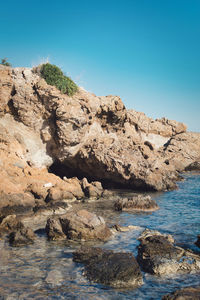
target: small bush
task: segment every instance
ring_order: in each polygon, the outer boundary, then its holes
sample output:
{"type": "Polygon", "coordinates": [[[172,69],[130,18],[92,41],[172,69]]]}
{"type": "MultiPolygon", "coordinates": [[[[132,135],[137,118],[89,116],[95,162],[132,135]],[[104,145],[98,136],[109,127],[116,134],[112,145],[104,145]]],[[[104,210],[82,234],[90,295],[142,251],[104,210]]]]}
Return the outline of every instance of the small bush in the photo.
{"type": "Polygon", "coordinates": [[[11,67],[11,65],[8,61],[7,63],[7,58],[3,58],[2,60],[1,58],[1,65],[7,66],[11,67]]]}
{"type": "Polygon", "coordinates": [[[49,85],[53,85],[54,86],[58,89],[64,94],[66,94],[70,96],[72,96],[77,92],[78,88],[76,84],[72,81],[72,79],[64,75],[61,69],[54,65],[47,63],[41,66],[40,72],[42,76],[46,81],[49,85]]]}

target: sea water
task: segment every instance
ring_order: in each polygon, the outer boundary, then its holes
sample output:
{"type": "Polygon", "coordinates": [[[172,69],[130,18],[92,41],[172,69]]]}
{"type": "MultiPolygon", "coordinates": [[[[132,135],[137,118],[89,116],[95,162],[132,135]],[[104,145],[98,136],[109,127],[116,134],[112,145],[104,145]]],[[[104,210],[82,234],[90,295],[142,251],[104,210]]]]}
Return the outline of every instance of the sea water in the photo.
{"type": "MultiPolygon", "coordinates": [[[[48,242],[44,233],[40,231],[34,244],[24,247],[17,248],[11,247],[4,241],[0,241],[0,299],[14,300],[19,299],[109,299],[115,300],[120,299],[161,299],[163,295],[178,289],[188,286],[200,285],[200,274],[172,275],[161,277],[143,273],[144,284],[140,287],[135,289],[120,290],[94,283],[89,282],[83,275],[84,267],[82,264],[74,263],[72,259],[72,253],[78,246],[75,244],[69,244],[65,242],[48,242]]],[[[197,235],[200,234],[200,174],[189,173],[184,176],[185,180],[178,183],[179,189],[163,193],[151,194],[161,209],[151,213],[139,213],[115,212],[113,208],[113,202],[107,200],[102,202],[98,200],[89,204],[87,202],[81,206],[98,214],[103,216],[109,224],[119,224],[123,226],[134,225],[139,226],[138,230],[117,233],[111,240],[104,244],[95,244],[93,245],[116,251],[132,252],[135,256],[137,255],[138,237],[145,227],[157,230],[163,233],[172,234],[175,239],[177,245],[185,248],[189,248],[195,251],[200,252],[194,243],[197,239],[197,235]]],[[[124,196],[126,194],[131,195],[131,192],[120,191],[118,195],[124,196]]]]}

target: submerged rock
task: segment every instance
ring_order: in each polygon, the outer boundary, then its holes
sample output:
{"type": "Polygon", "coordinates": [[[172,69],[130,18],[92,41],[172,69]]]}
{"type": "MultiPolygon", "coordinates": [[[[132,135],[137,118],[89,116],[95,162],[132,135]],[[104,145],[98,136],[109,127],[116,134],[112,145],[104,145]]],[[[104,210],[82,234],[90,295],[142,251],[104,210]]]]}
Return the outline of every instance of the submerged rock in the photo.
{"type": "Polygon", "coordinates": [[[80,210],[80,211],[68,213],[58,218],[54,217],[49,218],[47,222],[46,229],[47,234],[49,239],[64,239],[80,241],[95,240],[107,241],[110,238],[112,234],[110,230],[105,223],[104,219],[101,217],[89,212],[85,210],[80,210]]]}
{"type": "Polygon", "coordinates": [[[155,201],[149,196],[139,195],[137,195],[130,198],[121,198],[116,201],[114,205],[116,211],[154,211],[158,209],[160,209],[159,208],[155,201]]]}
{"type": "Polygon", "coordinates": [[[138,247],[138,254],[137,259],[144,271],[152,274],[161,275],[166,275],[180,273],[188,273],[196,271],[200,271],[200,258],[196,255],[189,251],[183,249],[179,247],[173,245],[173,241],[165,235],[160,234],[160,235],[152,233],[151,236],[149,231],[148,235],[143,234],[139,239],[141,244],[138,247]]]}
{"type": "Polygon", "coordinates": [[[12,232],[9,236],[9,242],[11,246],[22,246],[34,243],[35,235],[32,229],[23,227],[22,228],[17,230],[18,231],[12,232]]]}
{"type": "Polygon", "coordinates": [[[162,297],[162,300],[200,300],[200,288],[199,286],[197,287],[187,287],[176,291],[162,297]]]}
{"type": "Polygon", "coordinates": [[[16,215],[10,215],[6,216],[1,216],[0,219],[0,236],[4,234],[6,234],[10,233],[15,230],[19,230],[19,229],[23,228],[23,224],[19,220],[16,215]]]}
{"type": "Polygon", "coordinates": [[[115,253],[110,250],[104,250],[100,248],[93,248],[83,247],[77,251],[73,255],[73,261],[85,263],[85,270],[84,274],[89,280],[100,283],[105,285],[109,285],[114,287],[123,288],[136,287],[143,283],[142,276],[139,266],[137,262],[132,253],[115,253]]]}

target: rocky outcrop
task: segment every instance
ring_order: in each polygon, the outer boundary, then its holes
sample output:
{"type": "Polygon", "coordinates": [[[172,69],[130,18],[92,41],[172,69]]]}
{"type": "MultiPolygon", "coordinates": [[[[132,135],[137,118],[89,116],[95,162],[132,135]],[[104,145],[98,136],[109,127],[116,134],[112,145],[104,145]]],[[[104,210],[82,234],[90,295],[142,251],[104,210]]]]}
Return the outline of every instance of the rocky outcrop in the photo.
{"type": "Polygon", "coordinates": [[[0,182],[0,190],[10,194],[30,192],[37,198],[53,200],[62,198],[79,199],[86,195],[94,199],[100,198],[103,193],[100,186],[94,183],[99,180],[104,186],[126,187],[137,190],[164,190],[174,188],[175,182],[179,177],[177,172],[184,170],[198,162],[200,157],[200,134],[186,132],[186,126],[181,123],[164,119],[154,120],[141,113],[126,109],[121,99],[117,96],[98,97],[80,88],[72,98],[59,92],[55,87],[47,85],[45,81],[34,70],[26,68],[11,68],[0,66],[0,182]],[[85,177],[90,181],[88,185],[80,181],[71,183],[62,179],[76,176],[81,179],[85,177]]]}
{"type": "Polygon", "coordinates": [[[157,210],[159,208],[156,202],[148,195],[147,196],[141,195],[135,195],[135,196],[127,198],[123,198],[121,197],[114,203],[115,210],[120,211],[146,211],[148,212],[157,210]]]}
{"type": "Polygon", "coordinates": [[[104,241],[108,240],[111,236],[111,232],[105,223],[104,219],[101,217],[89,212],[85,210],[81,210],[75,213],[71,212],[66,214],[58,218],[52,217],[47,220],[46,230],[48,238],[52,240],[58,240],[65,239],[79,241],[90,241],[88,240],[104,241]]]}
{"type": "Polygon", "coordinates": [[[162,297],[162,300],[200,300],[200,288],[199,286],[197,287],[188,287],[181,289],[169,294],[162,297]]]}
{"type": "Polygon", "coordinates": [[[200,272],[200,260],[199,256],[195,254],[180,247],[174,246],[171,237],[167,237],[163,235],[149,231],[140,236],[140,244],[138,247],[138,254],[137,259],[139,263],[142,267],[144,271],[153,274],[159,275],[159,276],[172,274],[183,273],[200,272]]]}
{"type": "Polygon", "coordinates": [[[85,270],[84,274],[89,280],[103,284],[108,285],[119,288],[125,288],[136,287],[143,283],[142,276],[139,266],[137,262],[132,253],[115,253],[110,250],[104,250],[100,248],[95,248],[83,247],[73,253],[73,260],[76,262],[80,262],[85,264],[85,270]]]}

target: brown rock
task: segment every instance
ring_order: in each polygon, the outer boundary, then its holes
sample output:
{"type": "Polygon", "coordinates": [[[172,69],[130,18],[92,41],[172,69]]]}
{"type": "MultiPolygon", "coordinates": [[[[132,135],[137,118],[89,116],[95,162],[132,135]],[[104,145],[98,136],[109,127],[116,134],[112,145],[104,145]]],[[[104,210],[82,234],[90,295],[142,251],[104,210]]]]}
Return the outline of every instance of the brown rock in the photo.
{"type": "MultiPolygon", "coordinates": [[[[95,181],[100,181],[109,187],[126,187],[138,190],[167,190],[175,187],[175,181],[179,178],[177,171],[182,171],[194,162],[199,160],[200,154],[200,134],[186,133],[186,125],[165,119],[154,120],[139,112],[126,110],[122,100],[117,96],[98,97],[81,89],[71,98],[63,94],[54,87],[50,86],[33,70],[24,68],[17,68],[13,69],[0,67],[0,111],[4,114],[0,121],[0,160],[2,164],[2,169],[0,181],[0,190],[15,193],[22,193],[27,190],[27,187],[35,182],[43,181],[44,184],[50,182],[71,193],[78,199],[83,198],[84,194],[79,181],[67,182],[65,187],[62,179],[52,174],[49,174],[47,169],[54,163],[56,174],[63,178],[76,176],[89,178],[95,181]],[[9,100],[9,115],[6,107],[9,100]],[[62,166],[62,175],[59,167],[62,166]],[[43,175],[47,178],[45,182],[43,175]]],[[[100,197],[94,185],[87,188],[92,197],[100,197]]],[[[39,197],[44,198],[46,190],[35,191],[39,197]]]]}
{"type": "Polygon", "coordinates": [[[132,253],[115,253],[110,250],[104,250],[100,248],[88,247],[83,247],[76,251],[73,255],[73,260],[77,262],[81,262],[85,264],[85,274],[89,280],[100,283],[105,285],[109,285],[115,287],[122,288],[137,287],[143,283],[142,276],[139,266],[137,262],[132,253]]]}
{"type": "Polygon", "coordinates": [[[17,230],[23,228],[23,225],[16,216],[17,215],[8,215],[5,217],[6,216],[1,216],[0,219],[0,236],[5,234],[10,233],[15,230],[17,230]]]}
{"type": "Polygon", "coordinates": [[[34,243],[35,235],[32,229],[23,227],[13,232],[9,235],[9,241],[10,245],[15,246],[23,246],[25,245],[34,243]]]}
{"type": "Polygon", "coordinates": [[[105,241],[109,239],[111,235],[111,232],[105,223],[104,219],[101,217],[96,216],[96,215],[85,210],[81,210],[75,213],[68,213],[58,218],[53,217],[48,220],[46,228],[47,234],[50,239],[57,239],[64,238],[64,234],[66,239],[73,240],[83,241],[92,240],[98,240],[105,241]],[[56,232],[56,234],[53,233],[56,232]],[[62,232],[61,230],[62,227],[62,232]]]}
{"type": "Polygon", "coordinates": [[[158,209],[160,209],[159,208],[155,201],[148,195],[147,196],[141,195],[136,195],[136,196],[129,198],[120,198],[114,203],[115,210],[120,211],[154,211],[158,209]]]}
{"type": "Polygon", "coordinates": [[[139,264],[140,264],[144,271],[153,274],[159,275],[159,276],[171,274],[184,273],[199,272],[200,268],[200,260],[199,256],[189,251],[187,251],[179,247],[174,246],[165,235],[154,234],[152,231],[152,235],[148,234],[140,237],[140,244],[138,247],[138,254],[137,259],[139,264]]]}
{"type": "Polygon", "coordinates": [[[188,287],[181,289],[169,294],[162,297],[162,300],[200,300],[200,288],[199,286],[197,287],[188,287]]]}

